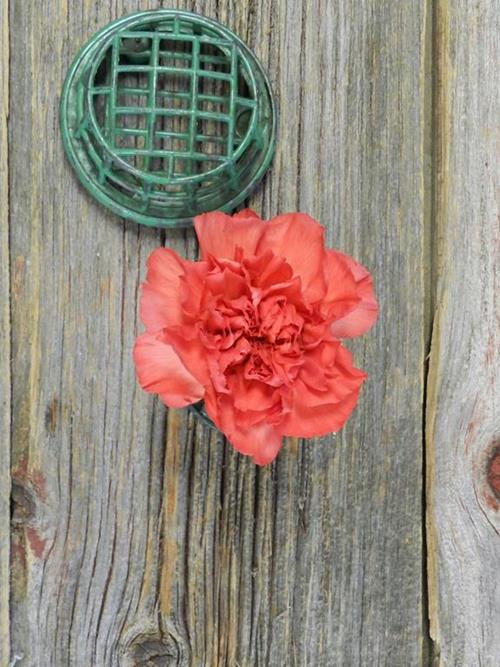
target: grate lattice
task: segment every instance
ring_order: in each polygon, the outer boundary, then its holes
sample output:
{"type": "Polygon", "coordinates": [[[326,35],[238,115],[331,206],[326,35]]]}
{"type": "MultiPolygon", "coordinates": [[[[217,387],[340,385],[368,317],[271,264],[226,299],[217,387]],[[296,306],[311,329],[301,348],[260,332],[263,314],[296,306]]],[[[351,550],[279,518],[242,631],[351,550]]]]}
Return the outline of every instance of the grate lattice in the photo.
{"type": "Polygon", "coordinates": [[[268,166],[274,146],[275,116],[269,85],[256,59],[243,43],[225,28],[200,16],[171,10],[139,13],[111,24],[95,37],[80,54],[69,73],[62,99],[62,127],[67,151],[83,182],[98,199],[121,214],[147,224],[185,223],[199,212],[216,209],[229,210],[245,197],[268,166]]]}

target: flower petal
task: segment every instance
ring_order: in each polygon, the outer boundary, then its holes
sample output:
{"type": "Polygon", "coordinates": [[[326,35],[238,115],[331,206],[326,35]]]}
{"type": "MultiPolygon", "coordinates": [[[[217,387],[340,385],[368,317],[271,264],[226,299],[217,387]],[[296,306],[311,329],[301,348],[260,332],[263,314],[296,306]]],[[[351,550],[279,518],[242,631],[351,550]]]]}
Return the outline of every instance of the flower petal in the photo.
{"type": "Polygon", "coordinates": [[[180,300],[180,277],[184,274],[183,261],[174,251],[162,247],[153,251],[149,257],[147,263],[148,270],[146,280],[143,284],[140,311],[141,319],[149,332],[154,332],[173,324],[179,324],[182,320],[182,312],[180,300]]]}
{"type": "Polygon", "coordinates": [[[295,276],[300,276],[305,297],[312,302],[321,299],[325,292],[325,282],[323,274],[324,250],[324,231],[322,226],[310,216],[300,213],[290,213],[275,217],[268,224],[259,246],[259,251],[263,252],[270,249],[277,255],[283,258],[292,267],[295,276]]]}
{"type": "Polygon", "coordinates": [[[145,333],[136,339],[134,350],[134,358],[138,379],[141,386],[147,392],[160,394],[161,400],[170,407],[179,408],[201,400],[204,395],[204,388],[187,370],[172,347],[155,336],[149,333],[145,333]]]}
{"type": "Polygon", "coordinates": [[[140,301],[140,317],[148,332],[155,333],[160,331],[173,323],[178,323],[177,321],[180,316],[178,303],[172,303],[172,299],[163,290],[159,290],[151,286],[148,282],[142,283],[142,291],[140,301]]]}
{"type": "Polygon", "coordinates": [[[293,271],[290,265],[283,260],[284,259],[274,254],[270,249],[261,254],[249,258],[245,258],[244,265],[249,270],[253,287],[267,288],[279,283],[289,282],[293,276],[293,271]]]}
{"type": "Polygon", "coordinates": [[[326,403],[312,407],[299,402],[295,403],[292,412],[287,415],[282,426],[282,430],[284,435],[307,438],[320,436],[337,431],[342,427],[352,412],[358,400],[359,393],[358,389],[340,402],[334,403],[326,403]]]}
{"type": "Polygon", "coordinates": [[[250,292],[248,284],[244,277],[226,268],[221,271],[213,272],[208,274],[205,279],[205,283],[212,295],[216,296],[220,296],[228,300],[232,300],[250,292]]]}
{"type": "Polygon", "coordinates": [[[323,270],[327,286],[326,292],[321,305],[321,310],[326,317],[336,319],[342,317],[351,312],[356,308],[360,301],[357,290],[357,284],[348,262],[346,256],[338,252],[327,249],[325,253],[323,270]]]}
{"type": "Polygon", "coordinates": [[[194,224],[199,243],[202,258],[206,260],[209,256],[226,258],[234,260],[237,248],[241,248],[246,256],[254,254],[267,224],[251,211],[246,218],[241,213],[233,217],[220,212],[213,212],[194,217],[194,224]]]}
{"type": "MultiPolygon", "coordinates": [[[[355,281],[355,289],[359,302],[350,312],[333,322],[331,329],[332,334],[338,338],[354,337],[366,333],[374,324],[378,316],[378,304],[374,294],[372,277],[365,267],[358,263],[351,257],[337,251],[327,250],[328,263],[333,276],[334,267],[342,264],[347,265],[355,281]]],[[[334,284],[333,277],[329,284],[334,284]]]]}
{"type": "Polygon", "coordinates": [[[258,214],[250,208],[246,208],[237,213],[233,215],[233,218],[240,219],[249,219],[253,218],[258,220],[262,220],[258,214]]]}
{"type": "Polygon", "coordinates": [[[214,402],[213,397],[204,404],[208,414],[221,431],[225,434],[230,443],[238,452],[251,457],[256,464],[261,466],[266,465],[275,459],[282,445],[281,431],[271,424],[262,421],[249,427],[243,427],[238,423],[237,412],[229,397],[223,396],[214,402]]]}
{"type": "Polygon", "coordinates": [[[195,319],[199,316],[205,290],[205,280],[206,276],[209,271],[209,266],[207,262],[197,261],[196,262],[184,261],[184,273],[180,278],[179,300],[182,305],[182,312],[188,318],[195,319]]]}
{"type": "Polygon", "coordinates": [[[269,464],[275,459],[282,445],[282,437],[275,427],[264,422],[262,422],[246,430],[236,428],[230,432],[225,433],[231,445],[239,452],[245,455],[250,456],[257,465],[262,466],[269,464]]]}
{"type": "Polygon", "coordinates": [[[183,364],[190,374],[201,384],[205,387],[210,383],[210,372],[207,357],[206,349],[201,340],[199,334],[199,329],[191,325],[187,325],[182,327],[170,327],[162,332],[166,343],[172,346],[183,364]]]}
{"type": "Polygon", "coordinates": [[[235,374],[231,379],[230,385],[234,398],[234,404],[237,409],[243,411],[265,412],[271,410],[279,401],[279,397],[275,389],[264,383],[257,381],[248,380],[239,374],[235,374]]]}
{"type": "Polygon", "coordinates": [[[323,435],[327,433],[337,431],[342,427],[354,408],[358,399],[360,388],[368,375],[352,365],[352,353],[341,345],[329,343],[320,347],[317,354],[325,361],[334,354],[334,362],[330,365],[309,366],[306,372],[294,386],[292,408],[289,414],[285,416],[283,427],[283,434],[298,437],[311,437],[323,435]],[[324,377],[315,382],[310,373],[315,371],[319,373],[324,368],[324,377]],[[322,379],[326,382],[327,390],[323,391],[322,379]]]}

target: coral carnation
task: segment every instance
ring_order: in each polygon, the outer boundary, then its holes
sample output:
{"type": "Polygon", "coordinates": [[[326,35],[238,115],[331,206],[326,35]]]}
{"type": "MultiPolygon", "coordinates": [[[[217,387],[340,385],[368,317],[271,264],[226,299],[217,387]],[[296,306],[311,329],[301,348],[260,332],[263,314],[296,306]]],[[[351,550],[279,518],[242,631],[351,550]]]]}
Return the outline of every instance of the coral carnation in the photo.
{"type": "Polygon", "coordinates": [[[147,331],[137,338],[134,354],[139,382],[146,391],[157,393],[166,405],[178,408],[203,400],[208,415],[239,452],[251,456],[257,465],[265,465],[275,458],[281,446],[283,436],[312,437],[339,430],[353,410],[366,374],[353,366],[351,353],[342,345],[341,339],[360,335],[368,330],[376,319],[378,309],[369,272],[349,256],[324,247],[323,227],[307,215],[295,213],[278,216],[266,223],[250,210],[245,210],[232,217],[218,212],[198,216],[194,221],[202,255],[197,263],[185,260],[168,248],[159,248],[150,255],[141,301],[141,316],[147,331]]]}

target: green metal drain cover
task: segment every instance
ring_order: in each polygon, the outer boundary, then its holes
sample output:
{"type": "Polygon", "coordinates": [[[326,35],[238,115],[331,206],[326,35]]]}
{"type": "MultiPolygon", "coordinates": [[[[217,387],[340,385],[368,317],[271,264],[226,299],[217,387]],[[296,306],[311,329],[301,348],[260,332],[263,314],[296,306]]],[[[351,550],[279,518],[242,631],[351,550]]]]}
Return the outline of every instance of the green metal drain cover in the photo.
{"type": "Polygon", "coordinates": [[[180,226],[190,223],[193,216],[211,210],[231,210],[246,197],[268,168],[274,151],[276,132],[276,114],[271,88],[260,63],[244,43],[225,27],[214,21],[192,13],[162,9],[142,12],[114,21],[99,32],[83,47],[68,72],[61,99],[61,131],[66,152],[82,183],[95,198],[121,216],[147,225],[162,226],[180,226]]]}

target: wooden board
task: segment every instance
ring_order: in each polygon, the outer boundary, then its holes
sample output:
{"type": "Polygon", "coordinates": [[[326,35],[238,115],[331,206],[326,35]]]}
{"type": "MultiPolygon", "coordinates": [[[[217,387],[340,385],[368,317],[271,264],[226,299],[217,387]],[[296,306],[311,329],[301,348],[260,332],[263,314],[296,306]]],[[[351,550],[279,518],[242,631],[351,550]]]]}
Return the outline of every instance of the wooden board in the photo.
{"type": "Polygon", "coordinates": [[[9,48],[8,1],[2,0],[0,4],[0,53],[1,57],[0,76],[0,434],[3,444],[0,448],[0,665],[6,665],[9,660],[9,610],[10,522],[10,418],[11,414],[10,397],[11,388],[10,369],[10,315],[9,244],[9,193],[8,170],[8,125],[9,103],[9,48]]]}
{"type": "Polygon", "coordinates": [[[433,330],[430,366],[427,439],[428,443],[428,514],[431,634],[435,641],[438,664],[445,666],[495,667],[500,664],[500,238],[499,206],[500,144],[500,30],[498,2],[441,1],[437,3],[436,30],[437,40],[436,159],[436,317],[433,330]]]}
{"type": "Polygon", "coordinates": [[[93,202],[80,188],[63,155],[57,121],[57,103],[66,70],[81,43],[114,17],[158,3],[118,0],[113,3],[53,0],[49,3],[11,3],[10,40],[24,47],[11,49],[10,144],[10,254],[12,309],[12,413],[13,549],[11,604],[11,655],[22,656],[21,666],[187,665],[274,666],[417,665],[422,663],[425,639],[422,564],[422,441],[426,315],[424,266],[428,256],[425,152],[428,147],[428,15],[423,4],[368,0],[345,4],[321,0],[225,0],[176,4],[218,18],[239,33],[265,63],[278,96],[280,117],[279,146],[272,170],[250,203],[265,216],[298,208],[317,216],[327,228],[328,243],[354,254],[374,272],[382,317],[373,332],[354,346],[359,364],[371,373],[357,410],[343,434],[306,443],[289,442],[272,468],[256,469],[186,412],[168,411],[137,388],[130,354],[138,330],[137,295],[148,252],[162,242],[193,258],[197,252],[192,232],[159,232],[124,223],[93,202]]]}

